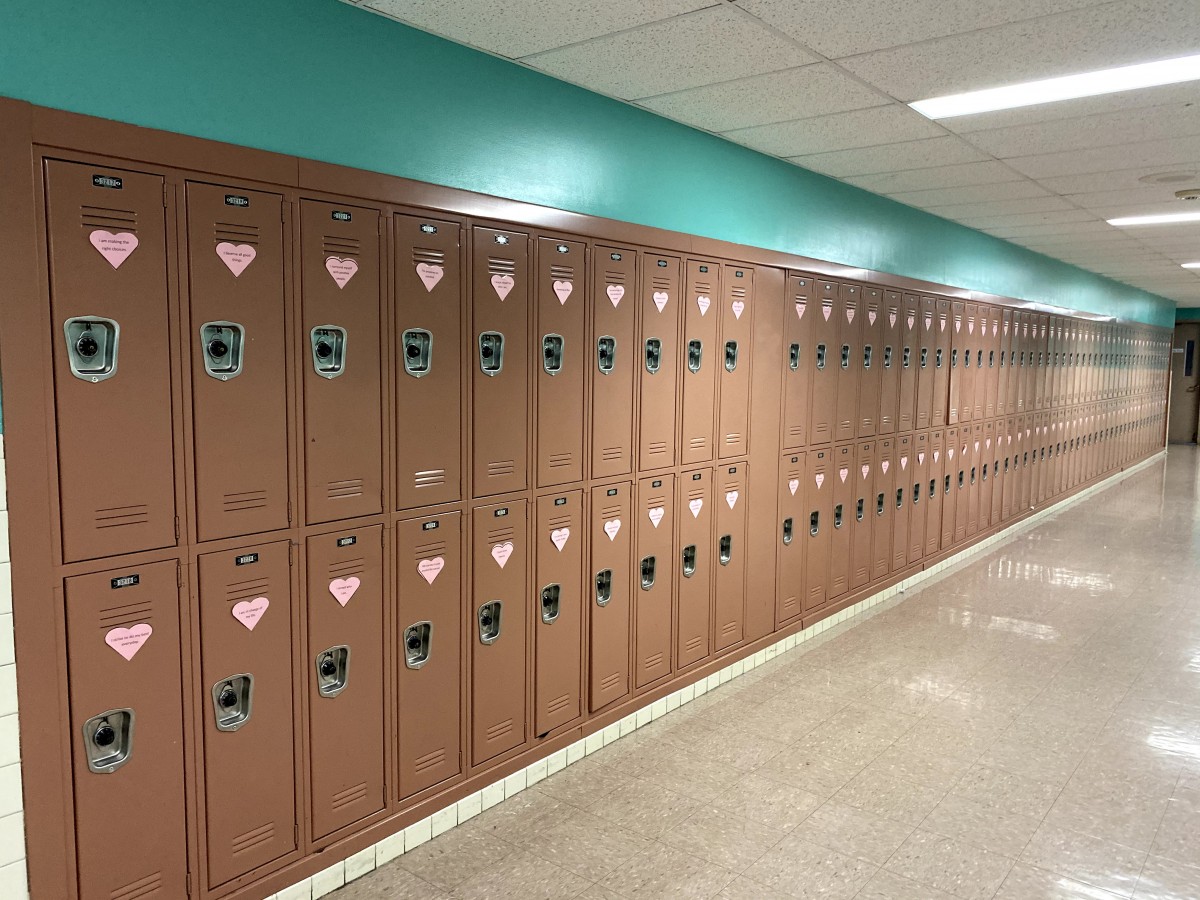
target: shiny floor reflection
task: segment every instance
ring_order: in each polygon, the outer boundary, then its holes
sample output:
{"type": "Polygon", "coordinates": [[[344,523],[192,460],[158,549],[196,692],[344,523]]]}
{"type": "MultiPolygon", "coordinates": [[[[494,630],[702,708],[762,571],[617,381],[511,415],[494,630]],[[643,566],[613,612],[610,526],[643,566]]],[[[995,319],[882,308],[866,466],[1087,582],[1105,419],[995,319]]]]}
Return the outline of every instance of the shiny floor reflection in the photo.
{"type": "Polygon", "coordinates": [[[1194,900],[1200,896],[1200,459],[1194,449],[1173,447],[1168,461],[1149,468],[859,620],[845,624],[666,716],[341,890],[335,900],[401,900],[405,898],[672,898],[872,900],[1115,900],[1194,900]]]}

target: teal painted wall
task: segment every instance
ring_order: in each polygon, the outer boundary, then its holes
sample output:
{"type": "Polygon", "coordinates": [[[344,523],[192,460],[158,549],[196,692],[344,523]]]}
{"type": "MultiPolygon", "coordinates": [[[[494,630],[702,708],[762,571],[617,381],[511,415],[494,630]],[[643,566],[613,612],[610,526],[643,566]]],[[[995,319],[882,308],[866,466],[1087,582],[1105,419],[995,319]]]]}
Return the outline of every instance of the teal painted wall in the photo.
{"type": "Polygon", "coordinates": [[[1175,310],[1175,322],[1193,322],[1200,321],[1200,308],[1192,307],[1188,308],[1182,307],[1175,310]]]}

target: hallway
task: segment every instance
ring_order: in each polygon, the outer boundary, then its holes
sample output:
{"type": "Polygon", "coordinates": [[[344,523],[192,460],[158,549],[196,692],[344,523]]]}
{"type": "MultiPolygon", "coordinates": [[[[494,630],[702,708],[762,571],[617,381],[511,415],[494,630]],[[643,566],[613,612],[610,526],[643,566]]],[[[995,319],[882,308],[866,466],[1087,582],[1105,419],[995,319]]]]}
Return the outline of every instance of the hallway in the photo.
{"type": "Polygon", "coordinates": [[[443,900],[447,898],[672,898],[874,900],[1085,900],[1193,898],[1200,896],[1200,642],[1198,454],[1194,448],[1172,447],[1170,457],[866,615],[835,628],[659,719],[333,894],[339,900],[443,900]]]}

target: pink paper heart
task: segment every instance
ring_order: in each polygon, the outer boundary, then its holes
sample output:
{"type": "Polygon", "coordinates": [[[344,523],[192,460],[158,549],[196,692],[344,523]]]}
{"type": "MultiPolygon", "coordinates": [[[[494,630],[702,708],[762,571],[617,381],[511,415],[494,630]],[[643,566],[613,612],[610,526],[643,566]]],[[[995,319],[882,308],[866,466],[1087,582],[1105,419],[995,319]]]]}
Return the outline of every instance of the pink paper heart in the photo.
{"type": "Polygon", "coordinates": [[[132,659],[151,636],[153,632],[152,626],[146,623],[139,623],[127,628],[121,627],[114,628],[106,633],[105,642],[128,661],[132,659]]]}
{"type": "Polygon", "coordinates": [[[831,315],[832,309],[832,302],[828,301],[822,301],[822,310],[825,321],[828,321],[831,315]]]}
{"type": "Polygon", "coordinates": [[[689,501],[689,508],[695,519],[698,518],[703,506],[703,500],[700,498],[689,501]]]}
{"type": "Polygon", "coordinates": [[[653,293],[652,299],[660,314],[670,298],[667,292],[658,291],[653,293]]]}
{"type": "Polygon", "coordinates": [[[939,461],[940,455],[940,451],[935,450],[933,455],[934,457],[935,462],[939,461]]]}
{"type": "Polygon", "coordinates": [[[620,519],[612,519],[604,523],[603,529],[611,541],[615,540],[616,535],[620,530],[622,524],[620,519]]]}
{"type": "Polygon", "coordinates": [[[550,539],[557,549],[561,552],[568,540],[570,535],[570,530],[568,526],[550,531],[550,539]]]}
{"type": "Polygon", "coordinates": [[[733,509],[739,497],[739,492],[735,490],[726,493],[725,496],[726,501],[730,509],[733,509]]]}
{"type": "Polygon", "coordinates": [[[798,319],[802,320],[806,307],[806,302],[797,300],[795,303],[795,309],[798,319]]]}
{"type": "Polygon", "coordinates": [[[863,478],[867,477],[869,473],[869,465],[861,465],[861,473],[863,478]]]}
{"type": "Polygon", "coordinates": [[[553,290],[560,302],[563,306],[571,294],[573,289],[573,283],[570,281],[554,281],[552,285],[553,290]]]}
{"type": "Polygon", "coordinates": [[[882,460],[881,463],[881,468],[883,473],[886,474],[890,466],[890,462],[887,460],[882,460]]]}
{"type": "Polygon", "coordinates": [[[330,256],[325,260],[325,268],[341,290],[353,278],[359,268],[356,260],[349,258],[341,258],[330,256]]]}
{"type": "Polygon", "coordinates": [[[815,482],[819,490],[822,487],[825,477],[823,473],[819,473],[815,475],[815,482]]]}
{"type": "Polygon", "coordinates": [[[611,284],[606,287],[606,293],[614,308],[618,306],[625,293],[625,288],[621,285],[613,285],[611,284]]]}
{"type": "Polygon", "coordinates": [[[243,272],[256,257],[256,250],[252,245],[244,244],[234,244],[230,242],[221,242],[216,245],[215,249],[218,256],[236,278],[243,272]]]}
{"type": "Polygon", "coordinates": [[[432,558],[420,560],[417,565],[417,569],[420,574],[431,586],[445,566],[444,558],[439,556],[432,558]]]}
{"type": "Polygon", "coordinates": [[[856,310],[850,306],[846,310],[846,315],[848,323],[852,323],[856,310]]]}
{"type": "Polygon", "coordinates": [[[948,452],[948,457],[949,459],[953,459],[954,454],[954,450],[953,448],[949,448],[947,452],[948,452]]]}
{"type": "Polygon", "coordinates": [[[137,249],[139,241],[136,235],[128,232],[113,233],[105,230],[93,230],[89,236],[89,241],[93,246],[115,270],[137,249]]]}
{"type": "Polygon", "coordinates": [[[799,485],[799,479],[789,479],[788,484],[789,490],[791,495],[795,495],[798,489],[799,485]]]}
{"type": "Polygon", "coordinates": [[[918,460],[919,464],[923,464],[925,455],[923,452],[919,452],[918,455],[918,460]]]}
{"type": "Polygon", "coordinates": [[[415,268],[418,276],[426,288],[427,292],[431,292],[444,276],[444,270],[441,265],[422,263],[417,264],[415,268]]]}
{"type": "Polygon", "coordinates": [[[839,474],[840,478],[843,483],[845,482],[849,472],[848,467],[841,467],[839,470],[839,474]]]}
{"type": "Polygon", "coordinates": [[[329,582],[329,590],[334,597],[341,606],[345,607],[359,587],[362,581],[357,577],[352,576],[344,579],[334,579],[329,582]]]}
{"type": "Polygon", "coordinates": [[[869,310],[868,313],[869,324],[873,325],[876,318],[876,312],[873,310],[869,310]]]}
{"type": "Polygon", "coordinates": [[[731,307],[736,319],[740,320],[740,317],[745,307],[744,301],[737,300],[732,302],[731,307]]]}
{"type": "Polygon", "coordinates": [[[661,506],[648,509],[648,516],[655,528],[658,527],[665,515],[665,509],[661,506]]]}
{"type": "Polygon", "coordinates": [[[696,298],[696,302],[702,316],[705,315],[711,303],[710,298],[703,295],[701,295],[696,298]]]}
{"type": "Polygon", "coordinates": [[[515,285],[515,278],[511,275],[494,275],[489,279],[496,293],[501,301],[505,300],[515,285]]]}
{"type": "Polygon", "coordinates": [[[907,456],[902,456],[900,461],[901,461],[902,470],[906,470],[907,456]]]}
{"type": "MultiPolygon", "coordinates": [[[[897,316],[895,312],[889,312],[889,327],[895,327],[897,316]]],[[[911,328],[911,321],[910,326],[911,328]]]]}
{"type": "Polygon", "coordinates": [[[493,558],[501,568],[504,568],[514,549],[514,547],[511,541],[507,541],[494,545],[491,549],[491,554],[493,558]]]}
{"type": "Polygon", "coordinates": [[[906,320],[908,329],[912,329],[914,322],[914,317],[910,315],[906,320]]]}
{"type": "Polygon", "coordinates": [[[253,631],[256,626],[270,605],[269,599],[265,597],[260,597],[250,600],[244,600],[237,603],[232,607],[231,611],[234,617],[249,630],[253,631]]]}

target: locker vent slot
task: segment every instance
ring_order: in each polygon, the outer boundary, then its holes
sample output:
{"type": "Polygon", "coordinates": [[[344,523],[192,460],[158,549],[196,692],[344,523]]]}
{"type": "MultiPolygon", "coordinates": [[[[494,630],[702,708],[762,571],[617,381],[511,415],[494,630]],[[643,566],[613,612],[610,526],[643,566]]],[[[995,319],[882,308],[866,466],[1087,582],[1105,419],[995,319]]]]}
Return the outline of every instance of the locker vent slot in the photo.
{"type": "Polygon", "coordinates": [[[419,562],[424,559],[434,555],[440,555],[445,551],[447,546],[445,542],[435,542],[414,548],[414,552],[413,559],[419,562]]]}
{"type": "Polygon", "coordinates": [[[343,577],[364,573],[366,568],[365,559],[362,557],[332,563],[329,568],[328,575],[336,577],[343,577]]]}
{"type": "Polygon", "coordinates": [[[100,610],[98,622],[100,629],[106,631],[125,622],[134,623],[149,622],[153,616],[153,602],[148,601],[125,605],[110,607],[100,610]]]}
{"type": "Polygon", "coordinates": [[[226,586],[227,600],[236,601],[244,598],[266,593],[269,589],[270,581],[267,577],[233,583],[226,586]]]}
{"type": "Polygon", "coordinates": [[[734,286],[730,288],[731,294],[734,298],[743,299],[747,296],[746,288],[734,286]]]}
{"type": "Polygon", "coordinates": [[[669,292],[672,286],[672,281],[671,279],[658,276],[653,276],[651,280],[653,291],[660,292],[669,292]]]}
{"type": "Polygon", "coordinates": [[[511,540],[515,534],[515,530],[511,528],[505,528],[489,532],[487,536],[487,542],[489,545],[503,542],[507,540],[511,540]]]}
{"type": "Polygon", "coordinates": [[[703,638],[700,635],[685,642],[685,651],[691,652],[699,649],[702,645],[703,638]]]}
{"type": "Polygon", "coordinates": [[[255,849],[264,844],[269,843],[275,839],[275,823],[268,823],[234,838],[231,844],[232,853],[235,857],[255,849]]]}
{"type": "Polygon", "coordinates": [[[736,633],[740,630],[739,624],[735,621],[732,621],[725,624],[722,628],[722,635],[725,636],[736,633]]]}
{"type": "Polygon", "coordinates": [[[599,685],[602,692],[608,691],[616,687],[621,683],[622,674],[619,670],[611,674],[606,676],[600,680],[599,685]]]}
{"type": "Polygon", "coordinates": [[[95,518],[96,528],[101,529],[131,525],[143,525],[149,521],[149,515],[148,506],[143,504],[134,506],[100,509],[95,510],[95,518]]]}
{"type": "Polygon", "coordinates": [[[346,789],[333,795],[331,805],[331,809],[336,811],[365,799],[366,799],[368,791],[367,784],[364,782],[346,789]]]}
{"type": "Polygon", "coordinates": [[[689,446],[691,449],[702,450],[707,447],[707,438],[703,437],[696,437],[689,439],[689,446]]]}
{"type": "Polygon", "coordinates": [[[712,283],[705,281],[696,281],[693,286],[694,288],[693,293],[703,295],[707,295],[711,297],[712,289],[712,283]]]}
{"type": "Polygon", "coordinates": [[[125,231],[136,233],[137,227],[137,213],[133,211],[87,206],[81,206],[81,225],[85,228],[118,228],[125,231]]]}
{"type": "Polygon", "coordinates": [[[417,471],[414,476],[414,487],[418,489],[422,488],[435,487],[441,486],[445,483],[446,473],[444,469],[417,471]]]}
{"type": "Polygon", "coordinates": [[[601,451],[601,457],[603,461],[614,462],[619,462],[623,460],[624,456],[624,451],[622,447],[614,447],[612,448],[603,448],[601,451]]]}
{"type": "Polygon", "coordinates": [[[510,275],[515,276],[516,272],[516,262],[512,259],[498,258],[488,256],[488,273],[491,275],[510,275]]]}
{"type": "Polygon", "coordinates": [[[347,499],[362,496],[363,490],[363,483],[362,479],[348,479],[350,480],[337,481],[328,483],[327,490],[328,499],[334,500],[341,499],[347,499]]]}
{"type": "Polygon", "coordinates": [[[651,670],[661,665],[664,660],[664,654],[659,652],[648,656],[644,659],[643,668],[647,670],[651,670]]]}
{"type": "Polygon", "coordinates": [[[414,768],[416,773],[422,773],[428,770],[435,769],[444,764],[446,760],[445,748],[440,748],[416,759],[414,768]]]}
{"type": "Polygon", "coordinates": [[[556,265],[552,264],[550,268],[550,272],[552,280],[573,280],[575,276],[575,270],[573,266],[556,265]]]}
{"type": "Polygon", "coordinates": [[[608,520],[618,517],[621,513],[622,507],[618,505],[600,509],[600,514],[603,519],[608,520]]]}
{"type": "Polygon", "coordinates": [[[549,466],[553,469],[571,466],[574,458],[573,453],[568,451],[564,453],[550,454],[548,461],[549,466]]]}
{"type": "Polygon", "coordinates": [[[255,225],[246,225],[234,223],[215,222],[214,227],[214,244],[226,241],[242,244],[248,244],[256,246],[260,243],[260,228],[255,225]]]}
{"type": "Polygon", "coordinates": [[[604,275],[605,285],[624,285],[626,280],[625,273],[620,271],[605,271],[604,275]]]}
{"type": "Polygon", "coordinates": [[[225,512],[238,512],[262,508],[267,505],[267,491],[251,491],[226,494],[223,498],[223,507],[225,512]]]}
{"type": "Polygon", "coordinates": [[[139,878],[135,881],[114,890],[110,894],[111,900],[138,900],[158,892],[163,888],[161,872],[139,878]]]}
{"type": "Polygon", "coordinates": [[[729,432],[724,437],[724,441],[727,446],[736,446],[741,444],[743,437],[740,433],[734,432],[729,432]]]}
{"type": "Polygon", "coordinates": [[[568,693],[547,702],[546,712],[549,714],[555,714],[571,705],[572,695],[568,693]]]}
{"type": "Polygon", "coordinates": [[[667,451],[667,446],[666,442],[651,442],[646,449],[649,455],[654,456],[665,455],[667,451]]]}
{"type": "Polygon", "coordinates": [[[499,460],[488,463],[487,470],[487,474],[489,478],[507,477],[511,475],[515,472],[515,460],[499,460]]]}
{"type": "Polygon", "coordinates": [[[512,732],[513,726],[513,718],[508,718],[488,728],[486,732],[486,741],[491,742],[503,739],[512,732]]]}
{"type": "Polygon", "coordinates": [[[335,255],[341,257],[356,257],[360,255],[361,247],[361,242],[356,238],[337,236],[324,236],[322,245],[324,254],[335,255]]]}
{"type": "Polygon", "coordinates": [[[415,266],[422,263],[428,264],[443,265],[445,261],[445,253],[439,250],[414,247],[412,250],[412,261],[415,266]]]}

